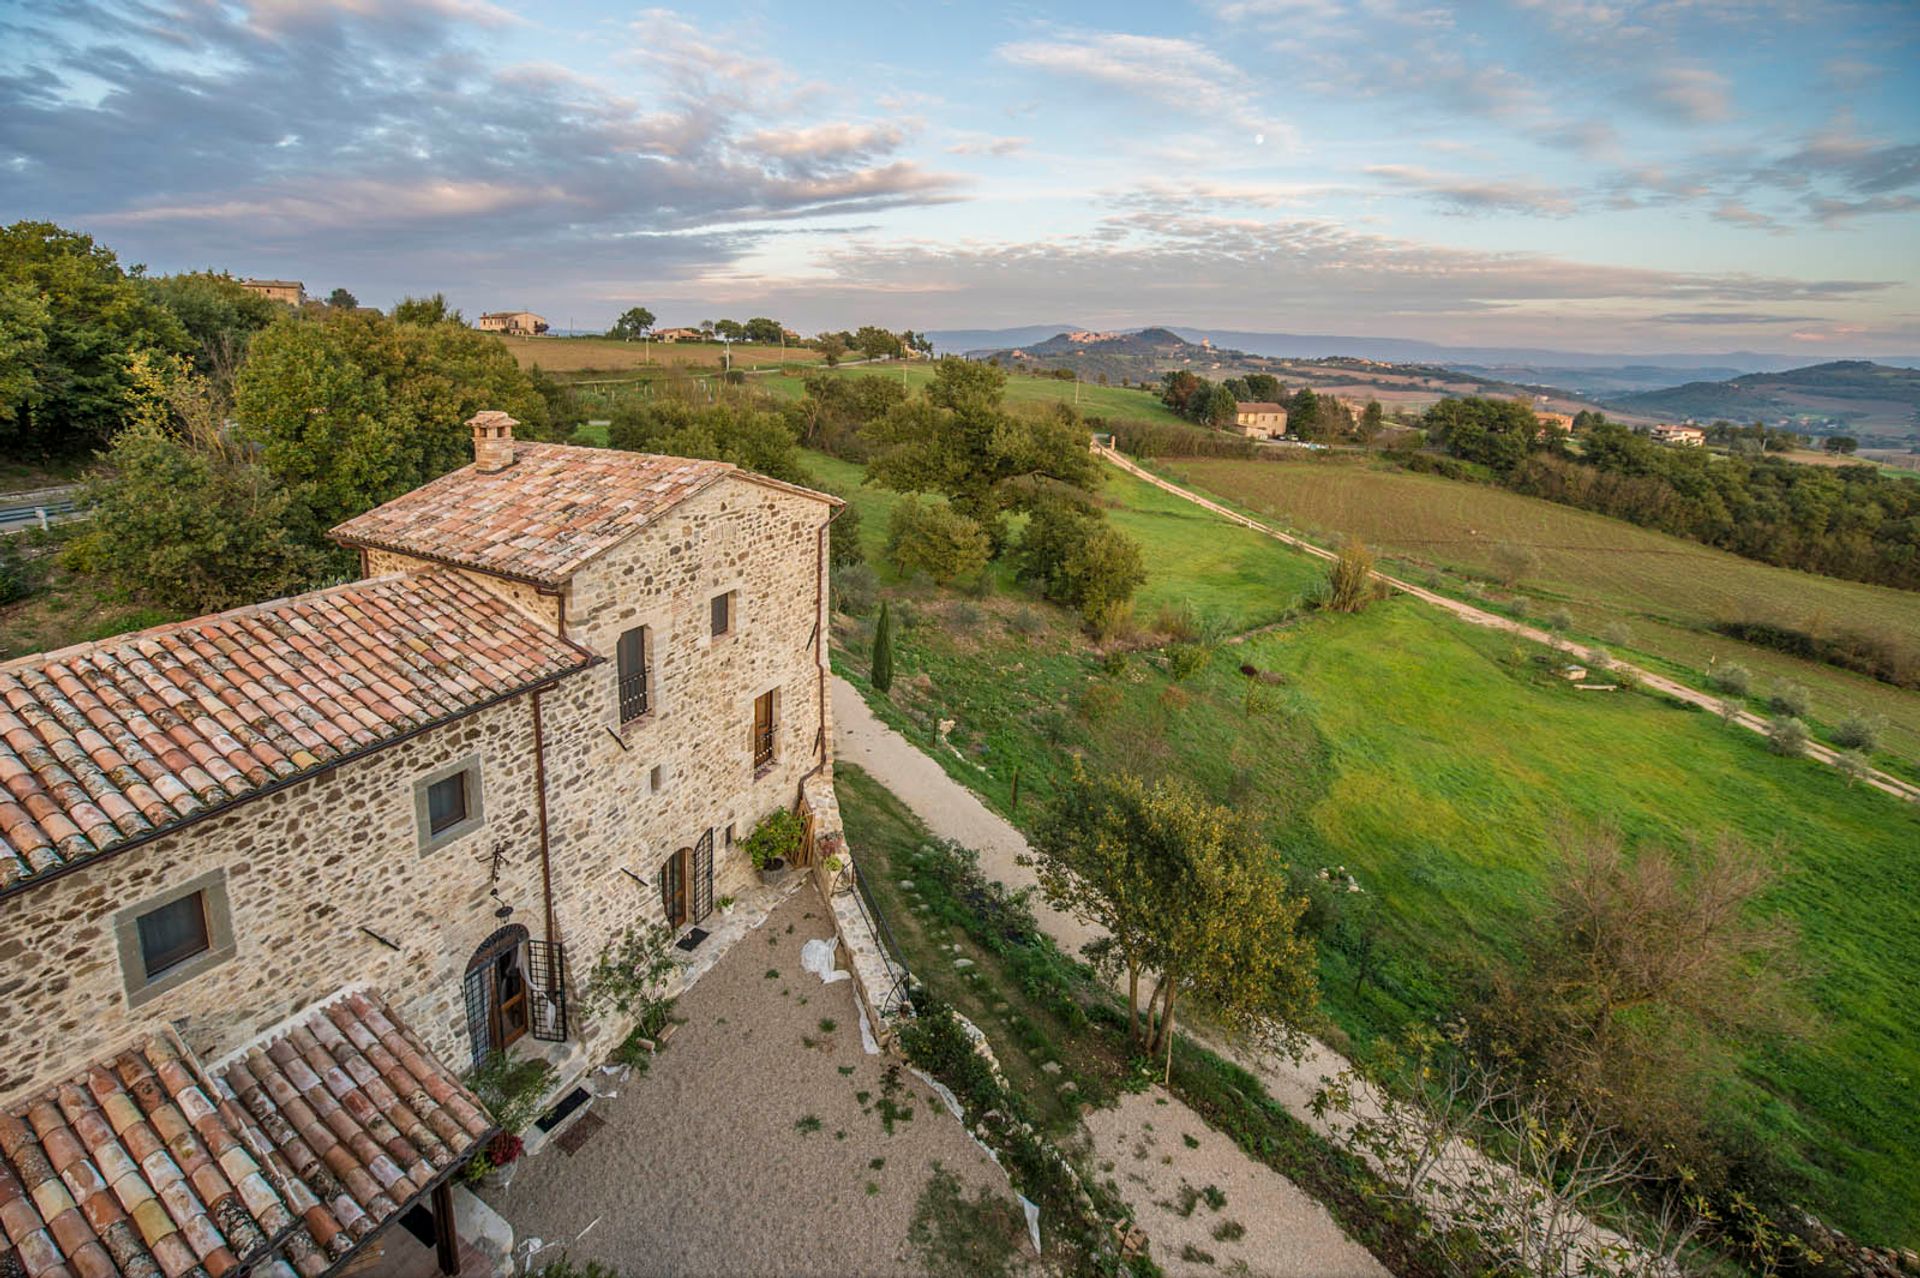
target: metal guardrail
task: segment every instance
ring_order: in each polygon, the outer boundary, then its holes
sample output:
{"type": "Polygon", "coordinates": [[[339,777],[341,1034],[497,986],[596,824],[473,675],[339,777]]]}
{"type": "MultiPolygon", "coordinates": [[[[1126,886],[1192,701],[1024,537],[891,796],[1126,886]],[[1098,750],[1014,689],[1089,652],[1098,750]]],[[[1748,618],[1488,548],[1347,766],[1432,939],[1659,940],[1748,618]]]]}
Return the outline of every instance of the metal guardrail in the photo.
{"type": "Polygon", "coordinates": [[[76,501],[70,499],[27,505],[0,507],[0,525],[16,523],[36,524],[44,530],[53,518],[76,514],[81,509],[76,501]]]}
{"type": "Polygon", "coordinates": [[[877,1000],[882,1007],[896,1009],[911,1007],[908,991],[912,979],[910,971],[898,956],[899,949],[877,904],[873,899],[859,871],[857,862],[849,862],[849,872],[853,879],[856,904],[869,928],[881,943],[882,956],[892,977],[892,984],[877,1000]]]}

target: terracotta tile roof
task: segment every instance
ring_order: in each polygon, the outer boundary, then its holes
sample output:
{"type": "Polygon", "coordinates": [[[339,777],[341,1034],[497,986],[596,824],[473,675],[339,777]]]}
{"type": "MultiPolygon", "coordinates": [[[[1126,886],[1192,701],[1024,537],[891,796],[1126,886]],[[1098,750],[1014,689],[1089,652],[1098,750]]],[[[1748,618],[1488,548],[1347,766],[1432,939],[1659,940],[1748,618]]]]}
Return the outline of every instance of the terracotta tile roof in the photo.
{"type": "Polygon", "coordinates": [[[1287,411],[1285,406],[1276,402],[1264,401],[1241,401],[1236,404],[1236,412],[1241,413],[1283,413],[1287,411]]]}
{"type": "Polygon", "coordinates": [[[548,587],[558,587],[589,560],[628,537],[676,505],[731,474],[838,504],[838,499],[740,471],[729,463],[517,440],[512,465],[487,473],[465,466],[332,529],[332,536],[344,545],[389,550],[479,570],[548,587]]]}
{"type": "Polygon", "coordinates": [[[0,894],[29,885],[42,875],[218,808],[590,663],[593,658],[455,572],[433,572],[364,581],[0,665],[0,894]]]}
{"type": "Polygon", "coordinates": [[[0,1113],[0,1273],[37,1278],[213,1278],[251,1272],[322,1275],[494,1130],[479,1101],[400,1024],[376,993],[345,995],[235,1060],[215,1077],[201,1071],[165,1032],[0,1113]]]}

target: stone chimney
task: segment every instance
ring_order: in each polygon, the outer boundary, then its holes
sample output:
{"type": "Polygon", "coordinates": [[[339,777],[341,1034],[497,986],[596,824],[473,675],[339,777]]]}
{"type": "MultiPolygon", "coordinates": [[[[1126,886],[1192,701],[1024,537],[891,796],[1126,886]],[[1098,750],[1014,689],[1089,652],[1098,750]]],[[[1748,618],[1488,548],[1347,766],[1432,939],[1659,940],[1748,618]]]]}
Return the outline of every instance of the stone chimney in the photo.
{"type": "Polygon", "coordinates": [[[503,470],[513,464],[514,454],[513,428],[517,423],[509,414],[496,410],[486,410],[478,413],[468,421],[473,437],[475,470],[480,473],[493,473],[503,470]]]}

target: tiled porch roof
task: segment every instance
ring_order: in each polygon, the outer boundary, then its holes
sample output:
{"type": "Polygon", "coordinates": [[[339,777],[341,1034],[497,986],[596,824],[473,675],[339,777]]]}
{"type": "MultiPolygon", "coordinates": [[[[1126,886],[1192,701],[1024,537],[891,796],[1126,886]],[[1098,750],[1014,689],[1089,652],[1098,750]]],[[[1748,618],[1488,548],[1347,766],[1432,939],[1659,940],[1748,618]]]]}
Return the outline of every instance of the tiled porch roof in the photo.
{"type": "Polygon", "coordinates": [[[465,466],[332,529],[332,536],[343,545],[393,551],[524,581],[545,588],[558,588],[583,565],[676,506],[730,475],[839,506],[841,499],[740,470],[729,463],[606,449],[517,441],[513,464],[489,473],[465,466]]]}
{"type": "Polygon", "coordinates": [[[590,664],[593,658],[453,571],[372,579],[0,665],[0,895],[67,866],[512,694],[590,664]]]}
{"type": "Polygon", "coordinates": [[[209,1078],[165,1032],[0,1114],[0,1274],[37,1278],[219,1278],[246,1273],[321,1276],[428,1189],[494,1129],[478,1101],[394,1016],[377,994],[344,995],[243,1054],[209,1078]]]}

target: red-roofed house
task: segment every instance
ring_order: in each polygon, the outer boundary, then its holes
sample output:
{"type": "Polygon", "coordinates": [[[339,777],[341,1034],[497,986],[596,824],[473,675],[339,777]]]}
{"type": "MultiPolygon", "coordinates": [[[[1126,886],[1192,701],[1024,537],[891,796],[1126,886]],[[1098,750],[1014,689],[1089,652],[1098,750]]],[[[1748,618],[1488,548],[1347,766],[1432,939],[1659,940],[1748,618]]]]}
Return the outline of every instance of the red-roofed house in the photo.
{"type": "Polygon", "coordinates": [[[474,417],[475,462],[338,527],[335,538],[361,553],[361,581],[0,665],[0,1271],[94,1273],[98,1250],[135,1241],[103,1218],[84,1230],[26,1181],[127,1135],[123,1085],[168,1147],[174,1109],[196,1130],[207,1101],[267,1179],[241,1221],[212,1175],[189,1196],[159,1163],[143,1172],[166,1210],[134,1231],[158,1274],[191,1257],[210,1274],[283,1263],[318,1274],[274,1209],[292,1210],[328,1264],[414,1198],[440,1185],[488,1131],[453,1078],[492,1051],[537,1052],[557,1063],[565,1086],[628,1027],[579,1015],[575,977],[628,927],[654,922],[685,931],[754,881],[739,839],[830,771],[826,528],[839,500],[713,462],[516,441],[505,413],[474,417]],[[301,1194],[326,1128],[347,1147],[321,1158],[347,1193],[313,1216],[301,1194]],[[315,1093],[313,1079],[373,1135],[351,1140],[315,1093]],[[34,1196],[42,1219],[9,1206],[34,1196]]]}

